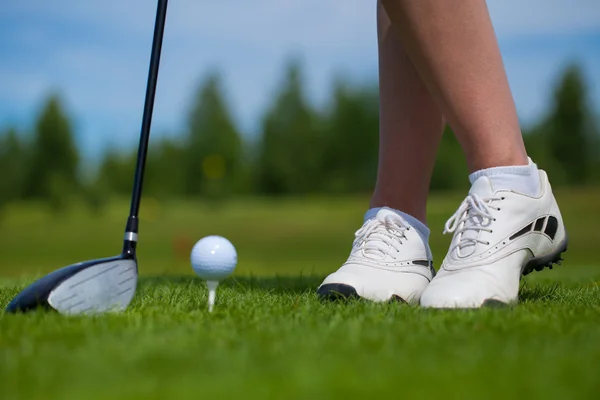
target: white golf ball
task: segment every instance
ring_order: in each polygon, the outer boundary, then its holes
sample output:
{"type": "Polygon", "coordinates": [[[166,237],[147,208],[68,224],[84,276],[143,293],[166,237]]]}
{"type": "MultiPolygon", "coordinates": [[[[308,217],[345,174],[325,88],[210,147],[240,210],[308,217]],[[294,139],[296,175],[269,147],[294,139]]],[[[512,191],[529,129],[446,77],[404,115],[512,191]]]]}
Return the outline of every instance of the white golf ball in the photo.
{"type": "Polygon", "coordinates": [[[207,236],[198,241],[194,246],[191,252],[191,263],[195,273],[203,279],[209,281],[219,281],[226,278],[234,272],[237,264],[237,253],[235,248],[229,240],[220,236],[207,236]]]}

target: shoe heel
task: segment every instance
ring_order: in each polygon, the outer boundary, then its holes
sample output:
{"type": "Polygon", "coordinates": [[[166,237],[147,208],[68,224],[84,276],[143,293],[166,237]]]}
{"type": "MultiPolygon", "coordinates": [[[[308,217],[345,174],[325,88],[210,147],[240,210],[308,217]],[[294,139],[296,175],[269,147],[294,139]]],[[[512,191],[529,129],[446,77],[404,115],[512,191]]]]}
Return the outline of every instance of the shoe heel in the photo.
{"type": "Polygon", "coordinates": [[[546,255],[532,258],[524,267],[522,271],[523,276],[527,275],[535,270],[536,271],[541,271],[545,268],[553,269],[553,264],[561,265],[563,259],[561,254],[567,251],[568,238],[566,234],[564,239],[555,251],[546,255]]]}

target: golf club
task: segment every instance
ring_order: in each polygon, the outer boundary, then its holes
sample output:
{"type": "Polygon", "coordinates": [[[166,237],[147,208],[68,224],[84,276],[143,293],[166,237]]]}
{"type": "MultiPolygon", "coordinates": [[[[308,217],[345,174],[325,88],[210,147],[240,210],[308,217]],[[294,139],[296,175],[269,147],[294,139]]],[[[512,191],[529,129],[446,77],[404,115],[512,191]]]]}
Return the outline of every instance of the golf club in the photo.
{"type": "Polygon", "coordinates": [[[158,73],[167,6],[167,0],[158,0],[144,108],[143,117],[131,203],[130,213],[127,220],[122,254],[115,257],[93,260],[71,265],[55,271],[34,282],[17,295],[8,305],[6,311],[11,313],[25,312],[39,308],[53,309],[62,314],[74,314],[97,313],[112,311],[121,311],[127,308],[134,296],[137,284],[138,271],[136,249],[138,238],[139,213],[145,165],[158,73]]]}

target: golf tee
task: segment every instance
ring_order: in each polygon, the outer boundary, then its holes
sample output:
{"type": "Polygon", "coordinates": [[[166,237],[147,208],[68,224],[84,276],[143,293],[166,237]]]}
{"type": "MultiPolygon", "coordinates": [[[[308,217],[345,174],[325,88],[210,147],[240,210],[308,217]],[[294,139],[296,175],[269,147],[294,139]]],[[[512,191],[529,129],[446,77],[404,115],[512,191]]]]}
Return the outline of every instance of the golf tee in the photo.
{"type": "Polygon", "coordinates": [[[208,304],[209,312],[212,312],[213,310],[214,305],[216,296],[216,290],[218,286],[219,282],[217,281],[207,281],[207,286],[209,291],[208,300],[208,304]]]}

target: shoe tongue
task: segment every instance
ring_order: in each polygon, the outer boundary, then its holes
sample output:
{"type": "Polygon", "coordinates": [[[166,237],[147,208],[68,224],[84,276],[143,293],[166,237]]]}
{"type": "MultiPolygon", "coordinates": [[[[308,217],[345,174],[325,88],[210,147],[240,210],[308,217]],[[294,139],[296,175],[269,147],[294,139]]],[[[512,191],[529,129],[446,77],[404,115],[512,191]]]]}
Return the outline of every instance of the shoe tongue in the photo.
{"type": "Polygon", "coordinates": [[[384,221],[385,217],[389,216],[390,215],[397,216],[395,217],[401,218],[397,213],[392,210],[385,208],[381,208],[377,213],[375,217],[377,219],[381,221],[384,221]]]}
{"type": "MultiPolygon", "coordinates": [[[[390,245],[385,242],[389,240],[389,234],[385,233],[375,232],[370,235],[369,240],[368,249],[365,250],[365,254],[369,256],[374,259],[384,259],[386,254],[387,255],[390,245]]],[[[384,208],[381,208],[373,218],[383,222],[387,216],[392,215],[403,220],[399,215],[392,210],[384,208]]]]}
{"type": "Polygon", "coordinates": [[[473,182],[468,194],[476,194],[482,198],[488,198],[493,196],[494,192],[493,186],[491,181],[487,176],[482,176],[473,182]]]}
{"type": "MultiPolygon", "coordinates": [[[[483,199],[493,197],[494,193],[492,183],[486,176],[482,176],[473,183],[469,191],[469,194],[476,194],[483,199]]],[[[472,241],[467,241],[464,245],[460,246],[460,253],[463,257],[473,255],[476,251],[477,245],[472,241]]],[[[466,230],[462,235],[462,239],[477,239],[479,235],[479,232],[474,230],[466,230]]],[[[467,226],[474,222],[470,219],[465,222],[467,226]]]]}

